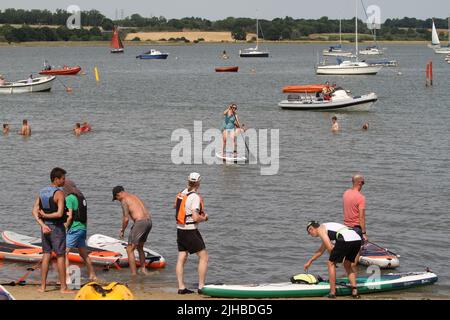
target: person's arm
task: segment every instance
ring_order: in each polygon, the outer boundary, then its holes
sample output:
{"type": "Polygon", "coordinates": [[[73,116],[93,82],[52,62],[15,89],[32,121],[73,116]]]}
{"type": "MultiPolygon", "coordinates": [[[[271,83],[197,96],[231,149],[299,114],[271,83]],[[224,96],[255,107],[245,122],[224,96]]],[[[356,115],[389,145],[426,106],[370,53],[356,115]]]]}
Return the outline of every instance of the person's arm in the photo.
{"type": "Polygon", "coordinates": [[[67,220],[64,224],[65,228],[67,229],[71,226],[73,219],[73,211],[75,208],[75,201],[78,202],[77,198],[75,196],[71,195],[69,195],[66,199],[66,205],[68,210],[67,215],[67,220]],[[74,198],[76,199],[73,199],[74,198]]]}
{"type": "Polygon", "coordinates": [[[59,190],[55,192],[54,196],[54,200],[56,203],[58,208],[56,212],[49,213],[45,213],[43,210],[39,210],[39,215],[44,218],[49,219],[57,219],[63,217],[64,213],[65,204],[64,201],[64,193],[60,190],[59,190]]]}
{"type": "Polygon", "coordinates": [[[192,217],[194,221],[194,222],[198,223],[203,222],[208,220],[208,216],[205,212],[200,210],[200,198],[198,195],[192,202],[192,206],[193,212],[192,217]]]}
{"type": "Polygon", "coordinates": [[[365,213],[365,209],[359,209],[359,217],[360,225],[362,230],[363,236],[363,240],[367,241],[368,239],[368,237],[366,233],[366,224],[365,213]]]}
{"type": "Polygon", "coordinates": [[[317,260],[323,253],[326,249],[325,245],[322,242],[322,244],[318,250],[315,253],[307,262],[304,266],[304,270],[307,271],[311,265],[312,265],[313,261],[317,260]]]}
{"type": "Polygon", "coordinates": [[[39,196],[37,196],[35,202],[33,206],[32,213],[32,214],[38,224],[40,225],[43,232],[43,233],[47,233],[51,232],[51,230],[43,221],[40,217],[39,210],[39,196]]]}
{"type": "Polygon", "coordinates": [[[64,223],[65,228],[67,229],[71,226],[73,217],[73,211],[72,209],[68,209],[67,215],[67,219],[66,223],[64,223]]]}
{"type": "Polygon", "coordinates": [[[333,245],[331,242],[330,238],[329,238],[325,228],[323,227],[325,226],[320,226],[319,229],[318,233],[320,238],[321,238],[325,247],[327,251],[331,253],[331,250],[332,252],[334,246],[333,245]]]}
{"type": "Polygon", "coordinates": [[[122,204],[122,211],[123,215],[122,222],[122,227],[119,234],[119,237],[122,239],[124,236],[125,231],[128,225],[130,214],[129,207],[126,201],[127,200],[123,200],[121,204],[122,204]]]}
{"type": "Polygon", "coordinates": [[[228,106],[224,112],[223,115],[225,116],[228,112],[230,110],[230,106],[228,106]]]}

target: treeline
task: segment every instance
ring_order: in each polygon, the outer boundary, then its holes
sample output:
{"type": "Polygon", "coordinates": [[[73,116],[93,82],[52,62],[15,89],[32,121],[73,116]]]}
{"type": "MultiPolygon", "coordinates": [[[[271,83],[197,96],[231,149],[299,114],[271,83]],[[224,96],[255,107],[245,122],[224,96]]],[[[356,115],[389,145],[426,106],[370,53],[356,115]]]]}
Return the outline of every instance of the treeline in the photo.
{"type": "MultiPolygon", "coordinates": [[[[81,23],[85,28],[78,30],[69,30],[65,27],[67,19],[71,14],[63,10],[59,9],[54,12],[47,10],[35,10],[7,9],[0,12],[0,24],[5,24],[0,29],[0,40],[11,42],[34,41],[109,40],[111,36],[109,32],[115,24],[124,28],[123,33],[135,31],[175,31],[190,30],[213,31],[230,31],[235,40],[245,40],[248,33],[256,33],[256,26],[255,19],[229,17],[222,20],[213,21],[196,17],[188,17],[180,19],[167,19],[163,17],[143,17],[138,14],[134,14],[122,20],[112,21],[96,10],[81,11],[81,23]],[[60,26],[57,28],[44,27],[32,28],[27,25],[47,25],[60,26]],[[18,24],[23,26],[15,29],[10,24],[18,24]]],[[[339,31],[339,20],[325,17],[318,19],[295,19],[291,17],[270,20],[260,19],[259,37],[269,40],[305,40],[313,37],[321,39],[337,40],[339,31]]],[[[432,19],[423,20],[406,17],[402,19],[387,19],[377,33],[377,40],[428,40],[432,38],[429,30],[432,24],[432,19]]],[[[354,34],[354,18],[342,20],[342,33],[354,34]]],[[[364,22],[359,20],[359,32],[363,38],[371,38],[371,32],[364,22]]],[[[447,19],[435,19],[436,28],[446,29],[448,24],[447,19]]]]}

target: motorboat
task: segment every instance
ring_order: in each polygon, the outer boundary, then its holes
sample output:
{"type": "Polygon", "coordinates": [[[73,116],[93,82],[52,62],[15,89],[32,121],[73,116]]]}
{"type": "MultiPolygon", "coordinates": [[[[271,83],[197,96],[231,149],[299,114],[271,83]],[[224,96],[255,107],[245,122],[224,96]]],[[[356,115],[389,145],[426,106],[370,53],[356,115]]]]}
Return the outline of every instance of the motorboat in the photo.
{"type": "Polygon", "coordinates": [[[136,57],[136,58],[145,59],[167,59],[167,58],[169,54],[167,53],[161,53],[161,52],[157,50],[151,49],[151,50],[137,56],[136,57]]]}
{"type": "Polygon", "coordinates": [[[81,66],[70,67],[65,65],[61,68],[51,68],[50,66],[46,66],[43,71],[42,69],[39,73],[39,74],[44,75],[74,75],[78,74],[81,70],[81,66]]]}
{"type": "Polygon", "coordinates": [[[364,49],[359,51],[359,54],[362,55],[383,55],[383,50],[378,48],[377,46],[369,46],[364,49]]]}
{"type": "Polygon", "coordinates": [[[239,67],[237,66],[226,66],[224,67],[217,67],[215,68],[215,72],[238,72],[239,67]]]}
{"type": "Polygon", "coordinates": [[[434,52],[437,54],[450,54],[450,46],[448,46],[444,47],[434,48],[434,52]]]}
{"type": "Polygon", "coordinates": [[[338,65],[319,65],[316,70],[316,74],[321,75],[375,75],[384,67],[382,66],[369,65],[368,63],[360,61],[351,61],[347,60],[343,61],[338,58],[338,65]]]}
{"type": "Polygon", "coordinates": [[[398,66],[398,62],[395,60],[381,59],[377,59],[379,60],[363,60],[363,62],[365,62],[371,66],[375,66],[392,67],[396,67],[398,66]]]}
{"type": "Polygon", "coordinates": [[[54,76],[48,76],[44,77],[31,78],[26,80],[22,80],[13,82],[6,82],[0,86],[0,94],[11,94],[20,93],[43,92],[47,92],[51,90],[54,81],[56,77],[54,76]]]}
{"type": "Polygon", "coordinates": [[[354,111],[368,111],[370,108],[378,99],[377,95],[373,92],[362,96],[355,96],[351,95],[351,92],[340,87],[336,87],[329,95],[324,95],[317,91],[315,95],[300,93],[295,94],[290,93],[286,100],[281,101],[278,105],[281,109],[298,110],[321,111],[337,110],[354,111]]]}

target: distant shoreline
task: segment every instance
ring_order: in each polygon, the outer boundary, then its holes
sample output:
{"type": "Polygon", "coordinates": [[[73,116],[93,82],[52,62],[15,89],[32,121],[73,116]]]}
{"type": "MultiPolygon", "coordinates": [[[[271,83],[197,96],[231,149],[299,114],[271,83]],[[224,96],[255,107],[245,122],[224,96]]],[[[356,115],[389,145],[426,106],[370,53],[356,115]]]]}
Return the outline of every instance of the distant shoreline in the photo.
{"type": "MultiPolygon", "coordinates": [[[[5,42],[0,42],[0,48],[9,47],[84,47],[88,46],[105,47],[109,47],[109,41],[37,41],[35,42],[29,42],[13,43],[9,44],[5,42]]],[[[214,42],[212,41],[196,43],[191,42],[187,43],[181,42],[157,41],[124,41],[125,47],[130,46],[142,46],[157,45],[180,46],[189,45],[187,46],[202,44],[210,44],[215,45],[219,44],[228,45],[250,45],[254,42],[237,41],[229,42],[214,42]]],[[[328,44],[330,45],[338,43],[336,41],[314,40],[291,40],[287,41],[260,41],[260,44],[328,44]]],[[[396,40],[391,41],[378,41],[379,44],[390,44],[409,45],[413,44],[422,45],[427,45],[429,41],[422,41],[396,40]]],[[[362,46],[373,43],[371,40],[366,42],[359,42],[362,46]]],[[[349,46],[353,46],[355,44],[351,42],[343,42],[349,46]]]]}

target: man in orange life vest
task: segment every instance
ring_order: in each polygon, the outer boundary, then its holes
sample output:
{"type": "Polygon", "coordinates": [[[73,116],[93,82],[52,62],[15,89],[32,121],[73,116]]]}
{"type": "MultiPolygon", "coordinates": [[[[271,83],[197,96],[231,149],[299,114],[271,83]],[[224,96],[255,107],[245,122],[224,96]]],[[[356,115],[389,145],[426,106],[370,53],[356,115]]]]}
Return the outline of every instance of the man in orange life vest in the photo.
{"type": "Polygon", "coordinates": [[[186,288],[184,281],[184,266],[187,260],[189,254],[196,253],[199,258],[198,267],[198,274],[199,278],[198,289],[198,293],[202,293],[202,289],[205,284],[208,262],[208,255],[204,241],[198,229],[198,223],[208,221],[208,216],[204,211],[203,201],[198,192],[200,185],[201,178],[200,174],[194,172],[189,175],[187,188],[177,195],[175,206],[176,210],[177,229],[178,259],[176,267],[176,272],[178,283],[178,294],[190,294],[195,292],[186,288]]]}

